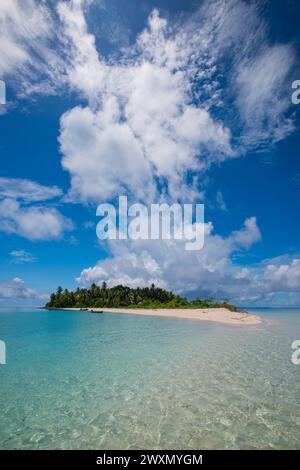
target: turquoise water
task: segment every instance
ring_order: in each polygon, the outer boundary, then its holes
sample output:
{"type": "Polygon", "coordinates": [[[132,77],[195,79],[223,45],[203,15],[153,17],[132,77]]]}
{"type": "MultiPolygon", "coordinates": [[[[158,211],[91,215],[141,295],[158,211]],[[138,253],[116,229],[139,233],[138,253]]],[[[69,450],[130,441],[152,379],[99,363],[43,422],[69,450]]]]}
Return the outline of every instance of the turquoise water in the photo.
{"type": "Polygon", "coordinates": [[[291,341],[300,338],[300,310],[272,310],[256,309],[267,321],[260,327],[235,327],[209,322],[112,314],[99,315],[82,312],[51,312],[35,310],[19,310],[0,309],[0,339],[7,343],[7,364],[0,367],[0,449],[115,449],[140,448],[207,449],[300,448],[300,367],[291,363],[291,341]]]}

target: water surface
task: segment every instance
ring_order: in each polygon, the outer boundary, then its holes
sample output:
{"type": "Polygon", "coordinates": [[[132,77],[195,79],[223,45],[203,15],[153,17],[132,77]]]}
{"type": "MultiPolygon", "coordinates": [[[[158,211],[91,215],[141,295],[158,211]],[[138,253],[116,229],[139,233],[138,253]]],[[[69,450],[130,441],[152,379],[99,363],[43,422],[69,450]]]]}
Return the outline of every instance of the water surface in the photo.
{"type": "Polygon", "coordinates": [[[300,449],[300,367],[291,363],[291,341],[300,338],[300,310],[285,310],[255,309],[267,320],[272,319],[277,321],[253,327],[237,327],[202,321],[148,317],[120,314],[30,310],[0,309],[0,339],[7,343],[7,364],[0,367],[0,449],[125,449],[129,448],[188,449],[280,449],[300,449]]]}

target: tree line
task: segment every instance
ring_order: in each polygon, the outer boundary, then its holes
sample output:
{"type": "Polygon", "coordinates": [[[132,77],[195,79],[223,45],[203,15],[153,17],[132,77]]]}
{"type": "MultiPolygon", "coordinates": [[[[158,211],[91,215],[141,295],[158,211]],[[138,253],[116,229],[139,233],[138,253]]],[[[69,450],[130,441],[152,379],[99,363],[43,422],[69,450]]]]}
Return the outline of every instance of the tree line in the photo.
{"type": "Polygon", "coordinates": [[[50,299],[45,306],[47,308],[107,308],[129,307],[144,308],[201,308],[224,307],[234,311],[237,308],[226,300],[222,301],[217,301],[211,297],[203,299],[197,298],[190,301],[185,298],[164,289],[157,287],[153,284],[149,287],[137,288],[131,288],[127,286],[120,285],[109,288],[104,281],[100,287],[94,283],[88,288],[77,288],[76,291],[64,290],[59,286],[55,293],[51,294],[50,299]]]}

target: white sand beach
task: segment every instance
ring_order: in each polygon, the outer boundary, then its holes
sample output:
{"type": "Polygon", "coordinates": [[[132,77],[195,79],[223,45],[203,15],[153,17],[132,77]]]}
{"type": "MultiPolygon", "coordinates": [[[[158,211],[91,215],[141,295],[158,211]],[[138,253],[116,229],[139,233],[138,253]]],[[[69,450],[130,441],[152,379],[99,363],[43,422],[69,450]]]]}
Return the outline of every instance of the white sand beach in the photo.
{"type": "MultiPolygon", "coordinates": [[[[150,309],[128,308],[90,308],[86,311],[103,312],[139,315],[176,318],[198,320],[210,321],[234,325],[257,325],[263,322],[259,316],[243,312],[233,312],[225,308],[214,308],[192,309],[150,309]]],[[[67,308],[61,310],[82,310],[78,308],[67,308]]]]}

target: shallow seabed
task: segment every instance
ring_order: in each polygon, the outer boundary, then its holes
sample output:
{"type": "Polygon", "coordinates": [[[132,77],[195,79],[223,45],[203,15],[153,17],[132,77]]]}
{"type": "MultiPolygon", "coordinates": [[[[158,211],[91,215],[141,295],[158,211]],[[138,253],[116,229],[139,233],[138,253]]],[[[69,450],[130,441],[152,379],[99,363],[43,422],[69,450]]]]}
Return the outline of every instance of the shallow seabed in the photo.
{"type": "Polygon", "coordinates": [[[300,448],[300,367],[291,363],[291,341],[300,338],[300,310],[255,309],[267,321],[256,327],[233,327],[210,322],[134,316],[121,314],[97,314],[76,312],[0,309],[0,339],[7,343],[7,365],[0,365],[0,449],[125,449],[129,448],[186,449],[271,449],[300,448]]]}

